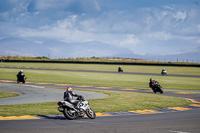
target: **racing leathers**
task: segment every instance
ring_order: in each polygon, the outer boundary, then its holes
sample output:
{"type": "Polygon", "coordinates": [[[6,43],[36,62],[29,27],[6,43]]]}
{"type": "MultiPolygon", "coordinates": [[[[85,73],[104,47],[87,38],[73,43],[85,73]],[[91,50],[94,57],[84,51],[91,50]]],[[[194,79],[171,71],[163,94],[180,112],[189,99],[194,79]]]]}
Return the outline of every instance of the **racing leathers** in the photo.
{"type": "Polygon", "coordinates": [[[65,92],[64,93],[64,98],[63,96],[64,100],[65,101],[66,101],[74,105],[76,106],[74,107],[76,107],[79,101],[77,100],[73,100],[73,97],[78,97],[80,96],[76,94],[71,91],[72,92],[67,91],[65,92]]]}

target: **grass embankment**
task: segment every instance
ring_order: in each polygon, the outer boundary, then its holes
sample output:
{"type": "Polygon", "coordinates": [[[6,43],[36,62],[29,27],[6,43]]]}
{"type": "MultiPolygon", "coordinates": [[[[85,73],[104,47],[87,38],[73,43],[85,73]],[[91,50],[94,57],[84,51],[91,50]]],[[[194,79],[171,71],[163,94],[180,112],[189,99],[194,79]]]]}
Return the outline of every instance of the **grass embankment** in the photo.
{"type": "Polygon", "coordinates": [[[0,91],[0,98],[6,98],[19,96],[19,94],[11,92],[6,92],[0,91]]]}
{"type": "Polygon", "coordinates": [[[68,58],[56,59],[52,59],[44,56],[40,57],[26,56],[0,56],[0,59],[6,60],[10,60],[14,61],[18,60],[25,61],[56,61],[66,61],[83,62],[101,62],[118,63],[141,63],[162,64],[174,64],[195,65],[199,65],[199,63],[191,63],[187,61],[185,62],[183,61],[182,63],[181,61],[177,62],[170,62],[154,60],[139,59],[129,58],[123,58],[115,57],[111,58],[109,57],[105,58],[101,57],[97,57],[93,56],[94,57],[75,58],[68,58]]]}
{"type": "MultiPolygon", "coordinates": [[[[145,94],[135,93],[125,92],[105,91],[95,91],[97,92],[104,93],[108,95],[108,97],[100,99],[91,99],[89,100],[90,106],[95,112],[113,112],[126,111],[130,111],[148,109],[152,109],[163,108],[181,106],[187,105],[191,103],[190,101],[180,98],[171,97],[167,96],[151,94],[145,94]]],[[[50,102],[46,103],[40,103],[30,104],[10,105],[1,105],[0,108],[0,115],[3,116],[11,116],[16,115],[14,116],[27,115],[40,115],[57,114],[61,114],[61,113],[57,111],[57,102],[50,102]]]]}
{"type": "MultiPolygon", "coordinates": [[[[33,70],[25,70],[24,72],[27,77],[28,77],[27,81],[31,82],[42,83],[48,83],[63,84],[82,85],[99,86],[120,87],[124,88],[129,87],[148,88],[148,83],[150,78],[154,78],[155,80],[159,81],[163,88],[166,89],[166,88],[171,89],[181,89],[196,90],[200,90],[200,78],[177,77],[163,76],[138,75],[121,74],[119,73],[114,74],[104,73],[74,72],[70,72],[65,71],[63,72],[59,71],[55,71],[33,70]]],[[[11,80],[16,80],[16,74],[17,74],[19,70],[17,69],[0,69],[0,79],[11,80]]]]}

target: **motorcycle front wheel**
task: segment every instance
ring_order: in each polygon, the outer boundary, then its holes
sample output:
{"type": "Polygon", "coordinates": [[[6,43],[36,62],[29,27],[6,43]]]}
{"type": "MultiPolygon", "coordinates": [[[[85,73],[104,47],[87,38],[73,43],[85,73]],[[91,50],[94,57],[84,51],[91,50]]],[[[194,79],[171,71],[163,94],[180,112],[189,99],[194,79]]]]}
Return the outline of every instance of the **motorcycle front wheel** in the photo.
{"type": "Polygon", "coordinates": [[[64,108],[64,109],[63,113],[66,118],[70,120],[76,119],[77,117],[76,112],[69,108],[64,108]]]}
{"type": "Polygon", "coordinates": [[[160,88],[160,93],[163,94],[163,90],[161,89],[160,88]]]}
{"type": "Polygon", "coordinates": [[[159,88],[159,91],[162,95],[163,93],[163,91],[161,85],[159,88]]]}
{"type": "Polygon", "coordinates": [[[86,110],[86,115],[91,119],[95,119],[96,117],[96,115],[94,111],[90,108],[86,110]]]}
{"type": "Polygon", "coordinates": [[[155,88],[152,88],[153,92],[156,93],[156,92],[155,88]]]}

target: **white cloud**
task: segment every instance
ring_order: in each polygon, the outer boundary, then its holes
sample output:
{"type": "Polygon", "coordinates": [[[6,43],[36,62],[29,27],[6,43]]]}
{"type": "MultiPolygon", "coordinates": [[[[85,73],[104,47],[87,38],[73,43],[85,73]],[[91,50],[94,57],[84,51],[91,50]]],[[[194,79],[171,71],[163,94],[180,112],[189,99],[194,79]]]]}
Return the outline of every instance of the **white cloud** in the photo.
{"type": "Polygon", "coordinates": [[[174,10],[174,7],[166,5],[162,7],[165,9],[172,10],[174,10]]]}
{"type": "Polygon", "coordinates": [[[40,14],[40,11],[36,11],[35,13],[34,11],[34,15],[36,15],[40,14]]]}
{"type": "MultiPolygon", "coordinates": [[[[36,43],[42,43],[42,41],[50,39],[58,41],[71,42],[85,42],[96,41],[128,48],[135,52],[139,51],[138,54],[145,54],[153,51],[148,50],[149,46],[151,44],[160,50],[160,44],[168,46],[176,45],[176,47],[182,47],[186,52],[190,47],[191,45],[195,46],[199,45],[200,41],[198,38],[200,33],[199,17],[199,9],[195,6],[187,5],[183,3],[178,4],[171,2],[160,2],[143,6],[140,1],[119,2],[103,0],[86,0],[82,1],[76,0],[31,0],[24,2],[18,1],[7,10],[0,12],[0,38],[8,36],[12,36],[24,38],[40,38],[36,43]],[[182,46],[184,42],[184,47],[182,46]]],[[[174,49],[170,47],[164,51],[169,53],[174,49]]]]}
{"type": "Polygon", "coordinates": [[[43,10],[54,9],[58,9],[58,7],[61,8],[63,8],[67,6],[67,4],[68,6],[70,2],[74,0],[35,0],[34,3],[35,1],[35,6],[37,7],[34,7],[38,10],[43,10]]]}
{"type": "Polygon", "coordinates": [[[9,20],[9,13],[7,12],[3,12],[1,13],[0,14],[0,18],[1,22],[2,20],[5,21],[9,20]]]}
{"type": "Polygon", "coordinates": [[[97,11],[100,11],[101,9],[100,5],[99,4],[96,0],[94,0],[94,5],[97,11]]]}
{"type": "Polygon", "coordinates": [[[70,17],[74,23],[77,19],[79,17],[77,16],[79,15],[71,15],[70,17]]]}
{"type": "Polygon", "coordinates": [[[134,34],[130,34],[126,35],[126,36],[124,40],[120,42],[120,46],[131,48],[137,45],[141,42],[138,38],[136,38],[134,34]]]}
{"type": "Polygon", "coordinates": [[[180,21],[184,21],[185,20],[187,16],[186,12],[185,12],[177,11],[179,12],[175,12],[177,13],[172,16],[176,19],[176,21],[182,20],[180,21]]]}
{"type": "Polygon", "coordinates": [[[173,37],[170,33],[160,32],[152,32],[154,33],[150,33],[146,36],[152,39],[159,40],[165,40],[166,41],[172,39],[173,37]]]}
{"type": "Polygon", "coordinates": [[[197,25],[198,30],[200,33],[200,23],[199,25],[197,25]]]}
{"type": "Polygon", "coordinates": [[[43,41],[35,41],[35,43],[39,44],[43,44],[43,41]]]}
{"type": "Polygon", "coordinates": [[[72,22],[68,21],[68,19],[60,21],[58,21],[56,25],[52,26],[47,25],[43,26],[38,29],[22,28],[20,28],[16,34],[22,37],[40,37],[48,39],[54,39],[66,42],[82,42],[95,41],[99,41],[107,43],[111,43],[115,41],[112,41],[117,39],[115,38],[119,38],[119,37],[112,34],[96,34],[85,31],[82,31],[75,28],[77,27],[74,27],[72,22]]]}
{"type": "Polygon", "coordinates": [[[58,20],[57,22],[57,26],[59,26],[54,28],[72,28],[73,27],[73,23],[71,22],[67,19],[63,20],[58,20]]]}

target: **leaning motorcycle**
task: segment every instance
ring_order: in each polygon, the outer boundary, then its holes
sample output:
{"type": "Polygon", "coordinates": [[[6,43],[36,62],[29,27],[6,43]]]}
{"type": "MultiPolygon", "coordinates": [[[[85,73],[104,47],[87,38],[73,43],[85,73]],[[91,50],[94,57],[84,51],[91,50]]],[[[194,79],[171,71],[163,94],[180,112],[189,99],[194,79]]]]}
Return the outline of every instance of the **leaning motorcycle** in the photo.
{"type": "Polygon", "coordinates": [[[27,78],[27,77],[24,76],[26,75],[19,75],[21,76],[17,76],[17,83],[18,83],[22,82],[24,84],[27,78]]]}
{"type": "Polygon", "coordinates": [[[60,101],[56,104],[60,107],[58,107],[58,111],[62,112],[67,119],[72,120],[76,119],[77,118],[82,118],[86,115],[85,114],[91,119],[95,119],[96,118],[96,114],[95,113],[90,107],[88,101],[85,100],[83,96],[79,96],[77,100],[79,100],[79,101],[76,108],[75,107],[74,105],[66,101],[60,101]]]}
{"type": "Polygon", "coordinates": [[[118,69],[118,72],[123,72],[123,70],[120,66],[118,69]]]}
{"type": "Polygon", "coordinates": [[[161,75],[166,75],[167,77],[167,71],[163,70],[165,71],[161,71],[161,75]]]}
{"type": "Polygon", "coordinates": [[[159,92],[162,94],[163,93],[162,86],[158,83],[160,82],[157,82],[153,83],[153,84],[151,88],[152,89],[154,93],[159,92]]]}

